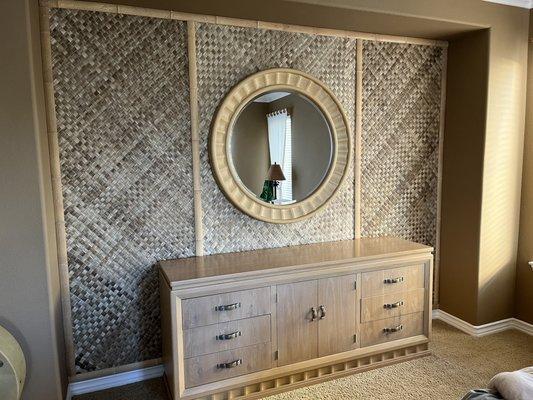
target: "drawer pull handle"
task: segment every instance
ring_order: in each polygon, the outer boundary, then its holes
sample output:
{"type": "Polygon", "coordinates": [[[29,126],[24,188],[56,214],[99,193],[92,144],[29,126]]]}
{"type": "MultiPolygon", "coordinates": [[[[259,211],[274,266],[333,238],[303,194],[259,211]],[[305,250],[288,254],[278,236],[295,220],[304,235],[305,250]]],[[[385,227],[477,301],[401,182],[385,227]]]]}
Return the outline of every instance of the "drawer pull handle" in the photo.
{"type": "Polygon", "coordinates": [[[320,320],[321,320],[325,319],[326,315],[326,309],[324,305],[320,305],[319,308],[321,313],[320,320]]]}
{"type": "Polygon", "coordinates": [[[403,301],[399,301],[395,303],[387,303],[382,306],[386,309],[390,309],[399,308],[399,307],[404,305],[404,303],[403,301]]]}
{"type": "Polygon", "coordinates": [[[228,369],[236,367],[242,364],[242,359],[238,359],[236,360],[231,362],[225,363],[221,363],[217,364],[217,368],[222,369],[228,369]]]}
{"type": "Polygon", "coordinates": [[[402,330],[403,329],[403,325],[401,324],[395,327],[389,328],[385,328],[383,329],[383,333],[387,334],[392,333],[398,332],[402,330]]]}
{"type": "Polygon", "coordinates": [[[384,283],[387,284],[391,284],[400,283],[404,281],[404,277],[402,276],[403,277],[392,278],[388,278],[384,279],[384,283]]]}
{"type": "Polygon", "coordinates": [[[231,304],[215,306],[215,310],[218,311],[228,311],[237,309],[241,307],[241,303],[239,302],[231,304]]]}
{"type": "Polygon", "coordinates": [[[216,340],[229,340],[234,339],[241,336],[242,335],[241,331],[235,331],[235,332],[227,334],[221,334],[216,336],[216,340]]]}
{"type": "Polygon", "coordinates": [[[315,321],[317,318],[317,311],[315,307],[312,307],[311,310],[311,318],[310,322],[315,321]]]}

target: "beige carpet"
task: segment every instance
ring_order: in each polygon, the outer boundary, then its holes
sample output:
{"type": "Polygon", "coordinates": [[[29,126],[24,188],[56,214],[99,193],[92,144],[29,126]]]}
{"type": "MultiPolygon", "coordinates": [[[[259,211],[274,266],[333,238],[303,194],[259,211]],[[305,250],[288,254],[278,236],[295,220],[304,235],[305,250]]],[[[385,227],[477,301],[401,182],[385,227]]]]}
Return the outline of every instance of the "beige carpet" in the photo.
{"type": "MultiPolygon", "coordinates": [[[[434,321],[432,346],[433,354],[427,357],[362,373],[270,397],[269,400],[322,399],[326,400],[350,399],[357,400],[361,399],[390,400],[417,399],[431,400],[460,399],[469,389],[485,387],[490,378],[499,372],[519,369],[533,364],[533,337],[517,331],[511,330],[479,338],[473,338],[439,321],[434,321]]],[[[87,395],[77,396],[74,400],[167,400],[161,378],[87,395]]]]}

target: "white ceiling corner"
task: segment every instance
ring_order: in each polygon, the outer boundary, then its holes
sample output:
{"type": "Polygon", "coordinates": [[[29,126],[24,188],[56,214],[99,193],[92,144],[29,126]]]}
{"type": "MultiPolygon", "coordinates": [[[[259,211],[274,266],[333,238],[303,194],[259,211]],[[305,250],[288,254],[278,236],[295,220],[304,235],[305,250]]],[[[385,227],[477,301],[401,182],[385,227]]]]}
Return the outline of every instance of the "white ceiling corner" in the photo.
{"type": "Polygon", "coordinates": [[[533,0],[484,0],[484,1],[496,3],[506,5],[524,8],[529,9],[533,8],[533,0]]]}

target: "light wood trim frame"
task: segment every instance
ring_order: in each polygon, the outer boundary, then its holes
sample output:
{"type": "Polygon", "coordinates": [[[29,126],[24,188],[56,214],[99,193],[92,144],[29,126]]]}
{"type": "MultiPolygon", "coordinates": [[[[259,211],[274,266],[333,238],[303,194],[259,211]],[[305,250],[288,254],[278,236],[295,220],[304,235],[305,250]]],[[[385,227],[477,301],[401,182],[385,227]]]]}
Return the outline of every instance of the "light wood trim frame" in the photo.
{"type": "Polygon", "coordinates": [[[198,95],[196,51],[196,23],[193,21],[187,21],[187,37],[188,41],[187,45],[188,53],[189,81],[189,92],[191,131],[192,170],[193,178],[193,191],[195,234],[195,256],[202,256],[204,253],[203,214],[201,194],[200,150],[199,121],[198,95]]]}
{"type": "Polygon", "coordinates": [[[67,363],[67,372],[69,376],[75,375],[75,354],[73,338],[71,306],[69,286],[68,261],[64,215],[64,211],[61,176],[58,138],[53,81],[52,62],[49,20],[49,8],[40,7],[39,15],[41,50],[46,117],[47,135],[49,150],[50,171],[51,177],[57,252],[59,270],[61,301],[63,320],[63,332],[65,343],[65,356],[67,363]]]}
{"type": "Polygon", "coordinates": [[[445,47],[443,53],[441,69],[441,90],[439,131],[438,164],[437,180],[437,210],[436,233],[435,253],[434,272],[434,276],[432,300],[433,304],[438,308],[439,300],[440,254],[441,223],[442,187],[443,153],[444,142],[446,103],[447,68],[448,51],[445,47]]]}
{"type": "Polygon", "coordinates": [[[357,39],[356,48],[356,92],[355,115],[355,131],[354,142],[355,146],[354,163],[354,238],[357,239],[361,237],[361,166],[362,144],[361,140],[362,136],[362,123],[363,101],[363,39],[357,39]]]}
{"type": "Polygon", "coordinates": [[[247,27],[301,33],[378,41],[432,46],[447,47],[449,43],[446,41],[402,36],[378,34],[345,30],[334,29],[296,25],[219,16],[198,14],[167,10],[145,8],[141,7],[117,5],[113,4],[72,0],[40,0],[41,6],[46,7],[105,12],[110,13],[150,17],[166,19],[172,19],[241,27],[247,27]]]}
{"type": "Polygon", "coordinates": [[[298,221],[309,217],[324,207],[334,196],[345,180],[352,157],[352,140],[349,123],[340,103],[332,92],[319,80],[303,72],[291,69],[278,68],[258,72],[245,79],[232,89],[221,104],[215,118],[209,141],[210,161],[215,178],[221,190],[230,202],[243,212],[256,219],[271,223],[286,223],[298,221]],[[242,183],[231,160],[231,131],[240,112],[252,99],[262,94],[273,90],[290,91],[299,93],[310,99],[320,109],[328,123],[334,145],[332,159],[328,173],[318,188],[308,197],[293,204],[283,205],[270,204],[261,200],[242,183]]]}

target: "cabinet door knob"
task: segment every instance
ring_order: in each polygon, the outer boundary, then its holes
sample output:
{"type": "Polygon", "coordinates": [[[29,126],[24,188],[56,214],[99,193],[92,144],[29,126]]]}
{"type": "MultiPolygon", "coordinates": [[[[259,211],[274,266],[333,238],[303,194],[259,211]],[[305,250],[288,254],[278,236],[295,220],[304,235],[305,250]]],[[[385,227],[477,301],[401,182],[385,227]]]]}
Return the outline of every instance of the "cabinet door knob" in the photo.
{"type": "Polygon", "coordinates": [[[383,329],[383,333],[387,334],[392,333],[398,332],[402,330],[403,329],[403,325],[401,324],[395,327],[387,328],[385,328],[383,329]]]}
{"type": "Polygon", "coordinates": [[[215,306],[215,310],[218,311],[228,311],[237,309],[241,307],[241,303],[239,302],[231,304],[215,306]]]}
{"type": "Polygon", "coordinates": [[[311,322],[316,320],[317,318],[317,311],[315,307],[312,307],[311,310],[311,320],[310,320],[311,322]]]}
{"type": "Polygon", "coordinates": [[[392,309],[397,308],[404,305],[404,302],[402,301],[397,301],[399,302],[391,303],[387,303],[382,306],[386,309],[392,309]]]}
{"type": "Polygon", "coordinates": [[[231,362],[225,363],[221,363],[217,364],[217,368],[222,369],[227,369],[236,367],[242,364],[242,359],[238,359],[231,362]]]}
{"type": "Polygon", "coordinates": [[[325,318],[326,316],[326,309],[324,305],[320,305],[319,308],[321,314],[320,319],[321,320],[325,318]]]}
{"type": "Polygon", "coordinates": [[[243,332],[239,331],[235,331],[235,332],[227,334],[221,334],[216,336],[216,340],[229,340],[234,339],[241,336],[243,332]]]}
{"type": "Polygon", "coordinates": [[[384,279],[384,283],[387,284],[391,284],[400,283],[404,281],[404,277],[402,275],[401,277],[393,278],[388,278],[384,279]]]}

